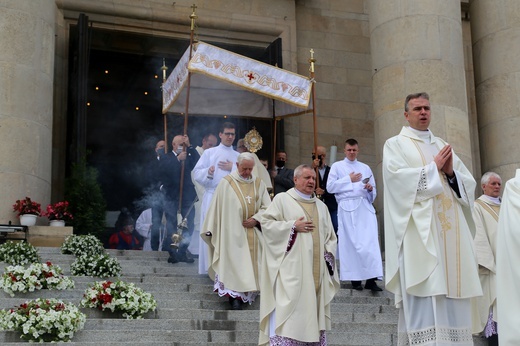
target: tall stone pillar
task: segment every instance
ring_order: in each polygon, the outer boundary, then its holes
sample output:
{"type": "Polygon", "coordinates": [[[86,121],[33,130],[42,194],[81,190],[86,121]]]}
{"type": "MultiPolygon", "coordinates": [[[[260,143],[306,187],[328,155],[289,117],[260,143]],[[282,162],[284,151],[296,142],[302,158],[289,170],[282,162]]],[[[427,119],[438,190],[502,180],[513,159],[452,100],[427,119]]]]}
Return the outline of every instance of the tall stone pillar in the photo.
{"type": "Polygon", "coordinates": [[[518,135],[520,131],[520,58],[520,7],[518,1],[506,1],[502,0],[488,1],[470,1],[470,16],[475,76],[475,89],[478,119],[479,139],[481,151],[482,172],[494,171],[502,176],[503,181],[515,176],[515,171],[520,165],[520,152],[518,148],[518,135]]]}
{"type": "Polygon", "coordinates": [[[50,200],[52,137],[53,82],[54,66],[54,33],[56,9],[54,0],[18,0],[14,1],[0,1],[0,214],[0,223],[18,222],[16,214],[12,212],[12,205],[17,200],[28,196],[45,206],[50,200]]]}
{"type": "MultiPolygon", "coordinates": [[[[404,115],[404,100],[407,94],[425,91],[429,94],[432,107],[432,120],[430,127],[434,134],[448,141],[470,170],[472,169],[472,156],[467,105],[460,2],[451,0],[369,0],[368,5],[373,79],[372,80],[375,136],[378,167],[375,171],[379,191],[383,192],[381,168],[383,145],[387,139],[399,133],[403,125],[407,125],[404,115]]],[[[382,193],[376,200],[376,208],[384,213],[382,193]]],[[[380,225],[384,225],[381,213],[378,217],[380,225]]]]}

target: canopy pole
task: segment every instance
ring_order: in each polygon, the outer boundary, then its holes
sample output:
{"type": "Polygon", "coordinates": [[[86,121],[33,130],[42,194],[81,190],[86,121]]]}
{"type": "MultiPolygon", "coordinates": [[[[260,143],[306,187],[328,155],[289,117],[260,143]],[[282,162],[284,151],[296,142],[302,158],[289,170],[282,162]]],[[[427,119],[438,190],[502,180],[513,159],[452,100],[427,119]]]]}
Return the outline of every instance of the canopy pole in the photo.
{"type": "MultiPolygon", "coordinates": [[[[187,134],[188,122],[189,108],[190,88],[191,77],[191,73],[188,69],[187,82],[186,105],[185,107],[183,135],[186,136],[187,134]]],[[[195,22],[196,17],[195,10],[198,7],[194,4],[190,7],[192,8],[192,12],[190,16],[191,23],[190,30],[190,39],[189,56],[189,60],[191,60],[192,56],[194,40],[195,22]]],[[[181,163],[181,170],[179,186],[179,196],[178,209],[177,214],[182,214],[182,206],[183,190],[185,171],[185,159],[181,163]]],[[[173,248],[178,248],[180,243],[182,239],[182,234],[185,228],[184,223],[185,225],[184,219],[177,227],[177,232],[172,235],[172,242],[170,246],[173,248]]],[[[183,152],[186,152],[187,148],[186,145],[183,145],[183,152]]]]}
{"type": "MultiPolygon", "coordinates": [[[[314,51],[311,47],[310,52],[310,56],[309,61],[310,65],[309,72],[310,70],[311,91],[312,112],[313,114],[313,136],[314,144],[313,151],[316,156],[317,152],[317,119],[315,103],[315,93],[316,95],[315,86],[316,86],[314,65],[316,61],[314,57],[314,51]]],[[[316,182],[318,182],[319,167],[315,167],[316,175],[316,182]]]]}
{"type": "MultiPolygon", "coordinates": [[[[191,73],[188,69],[187,83],[186,102],[184,117],[184,122],[183,135],[186,136],[188,127],[189,104],[190,92],[191,73]]],[[[192,12],[190,16],[191,23],[190,30],[190,35],[189,60],[191,60],[193,52],[194,37],[195,25],[195,19],[199,17],[195,13],[195,9],[198,7],[194,4],[190,7],[192,8],[192,12]]],[[[185,171],[185,159],[181,163],[180,188],[179,195],[178,212],[181,213],[183,190],[185,171]]],[[[187,151],[186,145],[183,145],[183,152],[187,151]]]]}
{"type": "MultiPolygon", "coordinates": [[[[168,141],[167,137],[168,133],[167,126],[167,113],[164,113],[163,115],[164,131],[164,140],[165,144],[164,149],[165,155],[168,151],[168,141]]],[[[166,80],[166,72],[168,69],[168,68],[165,64],[165,58],[163,58],[163,64],[161,68],[163,77],[163,87],[166,80]]]]}

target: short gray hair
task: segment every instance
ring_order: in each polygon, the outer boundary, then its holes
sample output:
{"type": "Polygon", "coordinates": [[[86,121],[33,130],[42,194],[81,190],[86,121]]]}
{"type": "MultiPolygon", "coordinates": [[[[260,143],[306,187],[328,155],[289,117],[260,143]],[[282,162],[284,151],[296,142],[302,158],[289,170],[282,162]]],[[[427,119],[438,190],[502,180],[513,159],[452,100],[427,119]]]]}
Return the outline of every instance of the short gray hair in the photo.
{"type": "Polygon", "coordinates": [[[313,170],[313,169],[310,165],[306,164],[302,164],[300,165],[294,169],[294,174],[292,175],[296,178],[297,177],[301,177],[302,174],[304,169],[308,169],[313,170]]]}
{"type": "Polygon", "coordinates": [[[238,164],[241,164],[243,160],[244,161],[253,161],[251,162],[255,163],[255,158],[253,154],[249,152],[242,152],[244,153],[240,153],[237,159],[238,164]]]}
{"type": "Polygon", "coordinates": [[[481,185],[486,184],[488,184],[491,177],[495,177],[502,181],[501,177],[496,173],[491,171],[485,173],[484,174],[481,179],[481,185]]]}
{"type": "Polygon", "coordinates": [[[410,94],[406,97],[405,101],[404,106],[405,111],[408,112],[409,110],[409,101],[413,99],[422,98],[428,100],[429,100],[429,95],[425,92],[420,92],[418,93],[410,94]]]}

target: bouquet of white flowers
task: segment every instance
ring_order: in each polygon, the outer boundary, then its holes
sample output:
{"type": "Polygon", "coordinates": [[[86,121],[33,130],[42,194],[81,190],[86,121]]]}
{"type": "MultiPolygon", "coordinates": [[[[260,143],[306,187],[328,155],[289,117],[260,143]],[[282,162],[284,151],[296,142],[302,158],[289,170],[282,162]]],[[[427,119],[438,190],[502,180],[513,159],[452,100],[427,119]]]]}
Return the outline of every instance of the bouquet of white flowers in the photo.
{"type": "Polygon", "coordinates": [[[88,254],[79,256],[71,265],[71,274],[77,276],[95,276],[104,278],[109,277],[116,277],[120,276],[122,269],[120,264],[116,258],[112,258],[109,254],[88,254]]]}
{"type": "Polygon", "coordinates": [[[40,260],[37,249],[33,245],[26,242],[18,242],[8,241],[0,246],[0,261],[8,264],[15,265],[22,265],[30,263],[36,263],[40,262],[40,260]]]}
{"type": "Polygon", "coordinates": [[[25,340],[38,342],[65,341],[69,341],[77,331],[83,329],[86,317],[74,304],[66,303],[56,299],[38,299],[27,301],[19,306],[8,310],[0,310],[0,330],[18,331],[22,334],[20,338],[25,340]]]}
{"type": "Polygon", "coordinates": [[[122,312],[122,315],[128,319],[140,319],[143,315],[149,311],[155,311],[158,306],[153,296],[149,293],[144,292],[141,288],[136,287],[133,283],[129,283],[122,281],[110,282],[112,281],[101,281],[95,283],[85,291],[82,301],[80,303],[80,307],[98,308],[103,311],[108,309],[113,312],[117,311],[122,312]]]}
{"type": "Polygon", "coordinates": [[[32,264],[26,268],[23,266],[7,266],[0,280],[0,288],[13,297],[16,292],[32,292],[36,290],[47,289],[66,290],[64,289],[74,288],[74,281],[63,275],[62,269],[58,266],[54,265],[50,262],[32,264]]]}
{"type": "Polygon", "coordinates": [[[104,248],[102,243],[96,236],[92,235],[71,235],[66,238],[61,247],[61,252],[64,254],[72,254],[78,256],[84,254],[99,254],[104,253],[104,248]]]}

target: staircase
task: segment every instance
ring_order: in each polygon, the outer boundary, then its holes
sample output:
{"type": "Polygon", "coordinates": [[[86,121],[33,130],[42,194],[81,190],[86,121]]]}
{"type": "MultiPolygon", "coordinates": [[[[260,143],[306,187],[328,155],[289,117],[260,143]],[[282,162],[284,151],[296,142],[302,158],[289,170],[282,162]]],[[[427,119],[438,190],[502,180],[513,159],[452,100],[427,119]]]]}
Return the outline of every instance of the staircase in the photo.
{"type": "MultiPolygon", "coordinates": [[[[144,290],[153,294],[158,304],[157,311],[146,315],[144,320],[128,320],[116,317],[110,312],[103,312],[93,309],[82,309],[87,316],[84,329],[75,334],[71,344],[76,345],[157,345],[182,346],[197,345],[230,346],[236,345],[247,346],[257,345],[258,335],[259,300],[240,311],[228,310],[228,301],[212,292],[212,281],[206,276],[197,274],[197,262],[191,264],[181,263],[171,264],[167,263],[168,254],[164,252],[154,252],[107,250],[112,256],[116,256],[120,262],[123,270],[121,280],[133,282],[144,290]]],[[[347,345],[355,346],[368,345],[397,345],[397,324],[398,314],[392,303],[394,298],[387,292],[373,293],[367,290],[357,291],[342,287],[332,303],[332,330],[327,333],[328,344],[332,346],[347,345]]],[[[71,277],[75,282],[76,289],[64,291],[47,290],[17,295],[13,298],[0,290],[0,308],[11,308],[36,297],[57,298],[78,304],[89,283],[102,280],[98,278],[84,277],[71,277]]],[[[66,275],[70,275],[70,265],[74,260],[74,256],[61,254],[59,248],[50,248],[38,247],[42,262],[49,261],[60,266],[66,275]]],[[[0,332],[0,343],[12,345],[25,344],[16,332],[0,332]]],[[[5,265],[0,262],[0,269],[2,273],[5,265]]],[[[481,345],[478,341],[474,345],[481,345]]]]}

